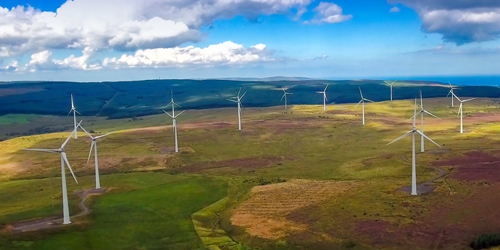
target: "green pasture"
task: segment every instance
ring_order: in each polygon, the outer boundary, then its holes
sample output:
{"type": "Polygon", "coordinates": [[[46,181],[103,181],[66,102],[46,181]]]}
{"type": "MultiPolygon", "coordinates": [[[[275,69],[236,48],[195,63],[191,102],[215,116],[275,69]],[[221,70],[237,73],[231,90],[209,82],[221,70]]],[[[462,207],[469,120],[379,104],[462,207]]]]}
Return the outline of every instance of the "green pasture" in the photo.
{"type": "MultiPolygon", "coordinates": [[[[2,235],[0,239],[0,249],[203,249],[203,245],[196,232],[191,221],[192,214],[224,197],[227,193],[227,185],[225,181],[211,178],[177,176],[161,173],[130,173],[103,176],[102,181],[103,185],[112,188],[110,192],[92,199],[91,206],[93,211],[89,216],[72,220],[75,226],[54,230],[58,233],[42,232],[34,232],[17,235],[2,235]]],[[[1,200],[13,204],[18,204],[18,208],[22,208],[22,204],[30,204],[30,208],[39,207],[44,208],[43,213],[36,209],[29,216],[44,216],[53,215],[55,210],[52,206],[59,208],[61,204],[60,197],[50,197],[60,192],[52,189],[44,190],[38,190],[38,194],[33,194],[33,188],[44,184],[45,180],[31,180],[18,185],[2,185],[1,193],[8,193],[14,195],[7,200],[1,200]]],[[[27,213],[14,209],[8,209],[3,207],[0,221],[5,224],[16,220],[30,218],[27,213]]],[[[69,184],[69,190],[89,188],[93,185],[93,179],[89,177],[80,179],[80,184],[69,184]]],[[[79,210],[71,205],[72,215],[79,210]]],[[[72,199],[72,204],[77,200],[72,199]]]]}
{"type": "Polygon", "coordinates": [[[37,117],[37,115],[29,114],[8,114],[0,116],[0,126],[4,125],[15,124],[23,124],[30,123],[30,122],[33,118],[37,117]]]}

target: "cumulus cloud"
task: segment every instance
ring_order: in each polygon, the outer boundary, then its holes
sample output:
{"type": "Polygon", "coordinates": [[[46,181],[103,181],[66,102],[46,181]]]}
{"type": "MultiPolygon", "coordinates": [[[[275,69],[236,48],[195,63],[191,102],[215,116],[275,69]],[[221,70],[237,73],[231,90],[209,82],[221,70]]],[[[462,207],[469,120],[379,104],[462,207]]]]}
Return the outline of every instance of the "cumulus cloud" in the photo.
{"type": "Polygon", "coordinates": [[[416,10],[422,21],[422,28],[425,32],[443,34],[443,41],[456,43],[458,45],[474,42],[488,41],[497,39],[500,35],[500,1],[494,0],[479,0],[475,1],[467,0],[388,0],[388,4],[395,4],[400,3],[416,10]]]}
{"type": "Polygon", "coordinates": [[[351,19],[353,15],[343,15],[342,13],[343,11],[341,7],[333,3],[323,2],[322,2],[313,10],[317,12],[317,13],[314,18],[310,21],[306,21],[303,23],[307,24],[311,24],[332,23],[338,23],[346,21],[351,19]]]}
{"type": "Polygon", "coordinates": [[[292,8],[299,10],[299,14],[312,0],[185,0],[181,1],[177,0],[72,0],[65,3],[58,9],[57,13],[41,11],[33,8],[20,6],[10,9],[0,7],[0,57],[6,57],[18,55],[31,51],[72,48],[99,50],[108,49],[127,51],[134,51],[139,49],[165,48],[178,46],[185,42],[196,42],[201,40],[203,36],[199,29],[204,25],[208,25],[218,18],[231,18],[237,15],[241,15],[250,18],[263,14],[290,13],[292,8]]]}
{"type": "Polygon", "coordinates": [[[14,60],[12,60],[6,67],[2,68],[0,68],[0,72],[14,72],[19,70],[19,65],[18,61],[14,60]]]}
{"type": "Polygon", "coordinates": [[[30,62],[26,64],[24,68],[20,69],[23,71],[27,71],[34,72],[38,70],[44,70],[67,69],[71,69],[92,70],[101,68],[100,64],[98,63],[89,64],[88,62],[90,58],[95,51],[86,47],[82,52],[82,56],[76,57],[74,54],[62,60],[55,59],[51,58],[52,54],[49,50],[39,52],[32,54],[30,62]]]}
{"type": "Polygon", "coordinates": [[[140,50],[132,55],[125,54],[118,58],[105,58],[102,64],[103,67],[118,68],[133,68],[156,67],[175,67],[187,65],[220,65],[241,64],[254,62],[271,61],[276,60],[272,56],[273,52],[267,49],[265,44],[260,44],[246,48],[242,45],[228,41],[226,42],[209,46],[205,48],[198,48],[193,46],[169,48],[163,48],[140,50]]]}
{"type": "Polygon", "coordinates": [[[395,13],[400,12],[400,9],[396,6],[392,7],[389,11],[391,13],[395,13]]]}

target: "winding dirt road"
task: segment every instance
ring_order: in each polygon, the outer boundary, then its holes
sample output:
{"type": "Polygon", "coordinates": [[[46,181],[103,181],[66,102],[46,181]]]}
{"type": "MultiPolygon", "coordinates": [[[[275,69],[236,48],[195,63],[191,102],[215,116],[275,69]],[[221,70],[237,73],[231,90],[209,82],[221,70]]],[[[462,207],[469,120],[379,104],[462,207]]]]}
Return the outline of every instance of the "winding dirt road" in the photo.
{"type": "MultiPolygon", "coordinates": [[[[446,175],[446,171],[444,169],[437,167],[431,166],[427,166],[428,168],[432,168],[438,172],[437,176],[431,179],[419,184],[417,184],[417,189],[419,194],[424,194],[429,193],[435,190],[436,186],[434,185],[434,181],[438,180],[446,175]]],[[[411,186],[404,186],[399,188],[396,190],[410,193],[411,191],[411,186]]],[[[400,155],[400,160],[408,162],[410,162],[410,160],[406,158],[406,155],[400,155]]]]}
{"type": "MultiPolygon", "coordinates": [[[[58,216],[48,217],[39,219],[17,222],[7,226],[5,229],[13,233],[19,233],[60,227],[66,226],[62,224],[62,219],[58,216]]],[[[80,190],[73,192],[81,199],[78,205],[82,211],[75,215],[71,216],[71,220],[72,219],[84,216],[90,214],[92,210],[87,207],[86,202],[88,198],[95,195],[99,195],[105,193],[107,189],[102,188],[100,189],[96,189],[80,190]]]]}

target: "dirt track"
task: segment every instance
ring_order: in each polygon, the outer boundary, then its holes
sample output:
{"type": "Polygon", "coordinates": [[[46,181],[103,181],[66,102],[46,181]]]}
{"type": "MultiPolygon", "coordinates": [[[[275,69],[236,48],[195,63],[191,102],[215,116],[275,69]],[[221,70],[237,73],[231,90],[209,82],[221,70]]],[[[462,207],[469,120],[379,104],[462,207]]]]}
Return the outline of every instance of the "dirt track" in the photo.
{"type": "MultiPolygon", "coordinates": [[[[439,175],[435,177],[420,184],[417,184],[417,190],[419,194],[424,194],[429,193],[435,190],[436,186],[433,185],[434,181],[438,180],[446,175],[446,171],[441,168],[432,166],[428,166],[431,168],[437,171],[439,175]]],[[[407,192],[410,193],[411,191],[411,186],[404,186],[397,189],[399,191],[407,192]]],[[[400,160],[410,162],[405,156],[406,155],[400,155],[400,160]]]]}
{"type": "MultiPolygon", "coordinates": [[[[48,217],[34,220],[23,221],[15,223],[6,227],[7,230],[13,233],[20,233],[24,232],[41,230],[45,229],[54,228],[66,226],[62,224],[62,218],[57,216],[48,217]]],[[[78,195],[81,199],[78,205],[82,212],[70,217],[72,219],[80,217],[87,215],[92,211],[85,204],[89,197],[94,195],[98,195],[106,192],[107,189],[100,188],[102,189],[97,189],[79,190],[74,192],[74,194],[78,195]]]]}

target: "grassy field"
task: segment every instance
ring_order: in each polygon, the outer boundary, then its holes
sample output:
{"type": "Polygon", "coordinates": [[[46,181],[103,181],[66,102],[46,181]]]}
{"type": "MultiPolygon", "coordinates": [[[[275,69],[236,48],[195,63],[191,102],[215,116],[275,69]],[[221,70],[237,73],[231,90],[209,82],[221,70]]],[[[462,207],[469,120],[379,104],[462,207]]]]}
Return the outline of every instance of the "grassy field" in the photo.
{"type": "MultiPolygon", "coordinates": [[[[243,109],[243,131],[237,131],[236,108],[187,111],[178,122],[181,153],[172,155],[173,139],[169,120],[163,115],[148,116],[138,119],[106,120],[85,117],[85,127],[98,133],[118,131],[98,142],[103,186],[113,187],[112,191],[93,199],[91,206],[95,211],[76,225],[63,230],[16,235],[3,234],[0,243],[10,249],[27,247],[65,249],[69,248],[104,249],[121,248],[170,249],[190,249],[203,248],[203,244],[212,246],[253,247],[268,249],[329,249],[333,246],[339,249],[397,249],[411,244],[411,249],[463,249],[475,236],[500,230],[496,223],[474,223],[475,215],[469,211],[481,211],[481,220],[492,221],[500,217],[498,212],[483,209],[500,203],[497,199],[482,197],[485,193],[500,190],[500,181],[488,178],[496,173],[495,163],[500,161],[498,146],[500,123],[499,103],[497,99],[479,99],[464,104],[464,134],[459,134],[459,120],[456,115],[457,107],[449,108],[450,98],[425,99],[425,108],[442,119],[425,117],[425,133],[444,148],[426,142],[426,153],[420,153],[420,137],[417,138],[417,179],[420,184],[437,176],[440,168],[447,175],[431,184],[437,188],[432,193],[415,197],[396,190],[410,184],[411,141],[409,137],[388,146],[389,142],[410,130],[412,121],[407,119],[413,115],[413,100],[373,103],[365,105],[367,125],[361,126],[361,107],[352,104],[330,105],[325,113],[319,105],[293,106],[287,113],[281,107],[243,109]],[[250,234],[246,229],[232,224],[233,211],[252,198],[252,187],[265,185],[272,191],[273,184],[295,179],[356,183],[352,189],[279,214],[281,220],[302,230],[286,232],[282,238],[272,240],[250,234]],[[486,177],[468,174],[462,171],[484,172],[486,177]],[[198,238],[192,219],[201,233],[202,241],[198,238]],[[216,232],[210,235],[210,225],[214,223],[216,232]],[[420,235],[417,241],[407,235],[420,235]],[[456,163],[447,163],[453,159],[462,159],[456,163]]],[[[69,133],[52,133],[38,136],[21,137],[0,142],[0,222],[4,225],[20,220],[60,214],[60,184],[59,157],[54,154],[20,151],[23,147],[57,148],[69,133]]],[[[78,140],[70,139],[66,153],[81,184],[68,180],[70,190],[91,188],[93,184],[93,162],[86,163],[90,141],[80,132],[78,140]]],[[[300,202],[310,194],[304,191],[304,198],[293,200],[286,195],[268,194],[270,204],[300,202]]],[[[70,197],[71,211],[76,211],[76,197],[70,197]]]]}
{"type": "MultiPolygon", "coordinates": [[[[5,249],[157,249],[203,249],[203,245],[194,230],[191,220],[191,215],[202,208],[222,198],[227,194],[227,186],[225,181],[207,178],[180,176],[175,176],[162,173],[134,173],[103,176],[102,181],[106,186],[113,188],[110,192],[100,197],[95,197],[92,206],[94,211],[89,217],[72,221],[76,225],[66,229],[60,229],[52,231],[26,233],[22,235],[4,236],[0,239],[0,248],[5,249]]],[[[37,216],[50,215],[60,208],[60,197],[50,197],[51,189],[34,191],[33,187],[44,186],[45,180],[25,181],[19,185],[2,186],[1,194],[9,193],[14,196],[4,200],[14,200],[11,204],[22,203],[45,209],[36,209],[29,216],[37,216]],[[49,205],[52,201],[56,207],[49,205]]],[[[11,206],[12,210],[3,207],[1,220],[4,224],[14,220],[29,218],[26,212],[20,213],[11,206]]],[[[80,185],[70,185],[69,190],[92,187],[92,178],[82,178],[80,185]]],[[[78,210],[72,206],[72,211],[78,210]]],[[[7,197],[1,196],[2,200],[7,197]]]]}
{"type": "Polygon", "coordinates": [[[0,116],[0,126],[14,124],[25,124],[30,123],[31,120],[36,117],[36,115],[32,115],[26,114],[27,115],[17,114],[8,114],[6,115],[0,116]]]}

